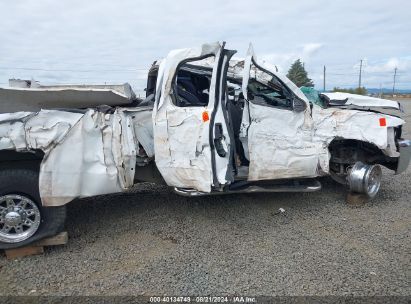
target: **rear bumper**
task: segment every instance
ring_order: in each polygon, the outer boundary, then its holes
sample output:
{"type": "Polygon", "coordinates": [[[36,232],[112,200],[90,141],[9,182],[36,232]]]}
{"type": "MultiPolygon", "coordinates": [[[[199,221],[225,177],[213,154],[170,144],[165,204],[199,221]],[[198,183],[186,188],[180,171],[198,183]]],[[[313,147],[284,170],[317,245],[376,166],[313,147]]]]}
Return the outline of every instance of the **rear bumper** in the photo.
{"type": "Polygon", "coordinates": [[[400,155],[396,171],[396,174],[400,174],[406,170],[410,162],[411,158],[411,140],[406,140],[400,139],[402,140],[398,140],[399,151],[400,155]]]}

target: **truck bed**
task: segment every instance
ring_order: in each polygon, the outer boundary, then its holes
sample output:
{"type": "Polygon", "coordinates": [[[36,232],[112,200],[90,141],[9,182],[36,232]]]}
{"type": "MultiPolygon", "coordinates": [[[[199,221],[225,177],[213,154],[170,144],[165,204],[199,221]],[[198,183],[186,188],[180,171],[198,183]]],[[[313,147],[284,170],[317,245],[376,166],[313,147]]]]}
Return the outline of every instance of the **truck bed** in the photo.
{"type": "Polygon", "coordinates": [[[41,86],[25,88],[18,88],[14,87],[0,88],[0,113],[10,113],[22,111],[27,111],[34,112],[43,109],[80,108],[93,108],[100,105],[117,106],[124,106],[131,105],[138,101],[130,85],[126,83],[121,85],[71,85],[41,86]]]}

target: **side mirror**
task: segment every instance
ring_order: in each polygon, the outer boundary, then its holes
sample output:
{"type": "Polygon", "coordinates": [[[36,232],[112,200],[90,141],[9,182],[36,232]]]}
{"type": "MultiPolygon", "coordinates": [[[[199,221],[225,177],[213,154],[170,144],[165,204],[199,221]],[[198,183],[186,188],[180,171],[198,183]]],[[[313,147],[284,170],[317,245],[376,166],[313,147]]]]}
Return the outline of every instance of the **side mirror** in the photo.
{"type": "Polygon", "coordinates": [[[302,100],[298,98],[294,97],[292,102],[293,110],[293,111],[297,112],[301,112],[305,111],[307,107],[306,103],[302,100]]]}

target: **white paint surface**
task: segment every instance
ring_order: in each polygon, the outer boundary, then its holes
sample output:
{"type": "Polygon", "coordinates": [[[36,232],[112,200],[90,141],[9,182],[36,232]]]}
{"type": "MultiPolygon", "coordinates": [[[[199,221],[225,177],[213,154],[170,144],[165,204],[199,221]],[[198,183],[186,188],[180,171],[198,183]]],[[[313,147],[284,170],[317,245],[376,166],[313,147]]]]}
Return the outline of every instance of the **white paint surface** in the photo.
{"type": "Polygon", "coordinates": [[[320,93],[326,96],[332,101],[346,101],[343,106],[348,106],[350,105],[368,108],[374,108],[372,107],[381,108],[399,109],[399,102],[391,100],[372,97],[354,94],[339,92],[331,92],[329,93],[320,93]]]}
{"type": "Polygon", "coordinates": [[[121,85],[66,85],[44,86],[36,86],[28,88],[0,88],[0,113],[6,113],[24,111],[30,111],[34,112],[43,109],[83,108],[87,108],[96,107],[101,105],[116,106],[129,104],[135,99],[135,95],[128,83],[121,85]]]}
{"type": "MultiPolygon", "coordinates": [[[[187,59],[208,55],[219,57],[221,46],[217,43],[196,48],[172,51],[160,64],[157,82],[157,91],[154,110],[145,107],[127,108],[118,108],[112,113],[105,113],[92,108],[81,113],[53,110],[43,110],[36,112],[21,112],[0,114],[0,150],[26,151],[39,149],[45,152],[40,171],[40,193],[44,206],[60,206],[76,198],[122,191],[132,186],[139,146],[141,145],[149,158],[155,157],[158,169],[169,186],[190,188],[209,193],[214,185],[209,140],[210,122],[202,119],[203,112],[207,112],[211,118],[214,107],[217,78],[216,74],[217,60],[212,65],[209,60],[206,65],[213,68],[208,107],[176,107],[172,99],[172,83],[178,64],[187,59]]],[[[253,103],[246,100],[242,120],[240,138],[244,145],[246,156],[250,161],[249,180],[275,179],[319,176],[329,173],[329,143],[336,138],[354,139],[374,144],[389,156],[398,157],[393,136],[393,127],[404,124],[402,119],[384,114],[364,111],[343,109],[335,107],[324,109],[314,104],[312,111],[305,96],[292,82],[269,66],[263,66],[277,77],[299,98],[308,106],[301,112],[253,103]],[[387,125],[382,127],[378,121],[385,117],[387,125]]],[[[261,82],[270,81],[270,77],[250,66],[254,55],[251,46],[245,61],[231,61],[228,75],[244,80],[242,87],[245,97],[250,73],[261,82]]],[[[392,101],[348,96],[348,100],[352,105],[389,107],[396,108],[392,101]]],[[[228,159],[215,154],[217,179],[220,184],[228,183],[226,178],[228,159]]],[[[214,120],[223,124],[224,134],[228,135],[223,114],[219,108],[214,120]]],[[[225,143],[228,152],[231,143],[227,136],[225,143]]],[[[338,99],[346,96],[336,95],[338,99]]]]}
{"type": "MultiPolygon", "coordinates": [[[[210,121],[203,121],[202,116],[203,112],[207,112],[210,118],[213,112],[215,97],[215,91],[217,78],[216,73],[221,46],[220,43],[206,44],[199,48],[191,48],[172,51],[161,63],[157,80],[157,91],[162,93],[157,95],[153,113],[155,159],[158,169],[169,186],[198,189],[196,190],[210,193],[213,183],[213,174],[209,141],[210,121]],[[172,86],[177,67],[184,60],[202,57],[209,55],[214,56],[213,70],[209,92],[209,101],[207,107],[179,107],[174,105],[172,97],[173,93],[172,86]]],[[[225,176],[227,168],[227,162],[216,162],[219,182],[225,182],[225,176]]],[[[224,119],[220,115],[216,115],[216,121],[224,119]]]]}
{"type": "MultiPolygon", "coordinates": [[[[306,110],[301,112],[265,105],[255,104],[251,101],[245,100],[240,136],[246,155],[250,162],[248,179],[254,181],[268,179],[275,179],[305,177],[314,177],[329,173],[329,161],[330,157],[328,146],[335,138],[354,139],[374,144],[383,151],[386,155],[398,157],[399,155],[393,141],[393,127],[404,124],[403,120],[393,116],[372,112],[334,108],[323,109],[314,104],[312,112],[308,101],[302,92],[286,77],[276,72],[272,67],[259,64],[271,73],[271,76],[252,65],[252,61],[257,63],[251,44],[244,65],[242,89],[244,96],[247,96],[247,86],[251,74],[260,82],[267,83],[273,75],[281,80],[295,95],[306,103],[306,110]],[[378,119],[385,118],[387,125],[382,127],[378,119]]],[[[397,102],[364,96],[350,94],[334,93],[333,98],[348,99],[349,104],[367,107],[383,107],[399,109],[397,102]]]]}
{"type": "Polygon", "coordinates": [[[74,113],[65,111],[49,110],[44,110],[37,112],[20,112],[8,114],[0,114],[0,149],[23,151],[40,150],[46,152],[41,164],[39,185],[42,202],[45,206],[57,206],[62,205],[76,198],[123,191],[133,185],[136,160],[136,150],[141,139],[140,144],[148,151],[153,150],[149,138],[150,134],[149,125],[144,127],[148,130],[136,133],[134,128],[140,116],[144,118],[148,109],[144,108],[123,108],[109,114],[90,109],[83,113],[74,113]]]}

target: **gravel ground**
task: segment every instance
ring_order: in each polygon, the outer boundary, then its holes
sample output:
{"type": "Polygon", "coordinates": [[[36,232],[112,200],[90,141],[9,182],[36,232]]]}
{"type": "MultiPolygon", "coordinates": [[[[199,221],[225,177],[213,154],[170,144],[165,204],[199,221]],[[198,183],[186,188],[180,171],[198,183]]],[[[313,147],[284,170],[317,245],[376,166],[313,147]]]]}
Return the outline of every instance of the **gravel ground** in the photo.
{"type": "MultiPolygon", "coordinates": [[[[345,190],[327,178],[322,179],[323,190],[315,193],[254,194],[196,198],[184,198],[171,193],[167,188],[146,184],[138,186],[129,193],[105,196],[77,201],[68,206],[67,230],[70,236],[69,243],[64,246],[48,248],[43,256],[34,256],[12,261],[0,256],[0,294],[37,295],[225,295],[240,294],[255,295],[410,295],[410,230],[411,226],[409,200],[410,196],[411,169],[397,177],[386,169],[381,190],[376,199],[361,208],[345,205],[345,190]],[[278,208],[284,208],[286,213],[278,214],[278,208]]],[[[407,125],[404,136],[411,138],[411,126],[407,125]]],[[[411,102],[404,104],[411,114],[411,102]]],[[[405,118],[411,122],[409,113],[405,118]]]]}

